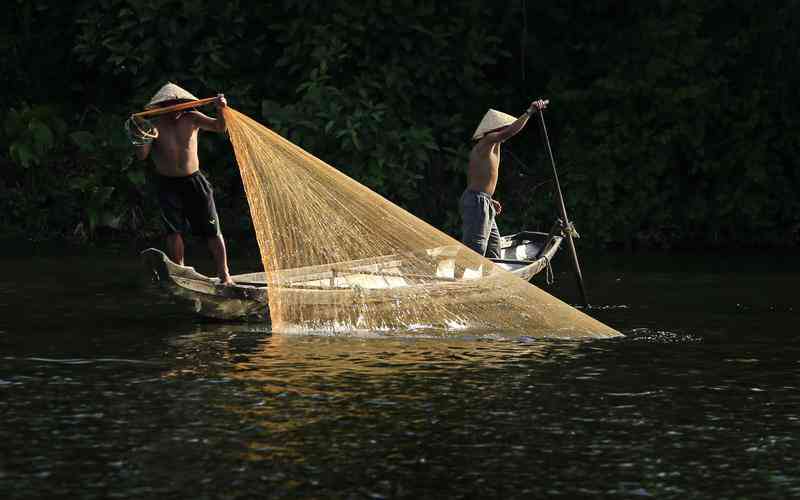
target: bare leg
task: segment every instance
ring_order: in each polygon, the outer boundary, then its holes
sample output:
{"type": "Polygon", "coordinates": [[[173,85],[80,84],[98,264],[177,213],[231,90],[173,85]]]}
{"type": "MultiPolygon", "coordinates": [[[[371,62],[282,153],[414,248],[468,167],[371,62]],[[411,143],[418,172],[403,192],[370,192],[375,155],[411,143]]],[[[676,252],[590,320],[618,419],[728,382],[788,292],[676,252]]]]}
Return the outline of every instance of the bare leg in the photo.
{"type": "Polygon", "coordinates": [[[181,233],[169,233],[166,237],[166,247],[169,258],[174,262],[180,265],[184,265],[184,242],[181,233]]]}
{"type": "Polygon", "coordinates": [[[222,284],[229,285],[235,284],[234,283],[229,273],[226,251],[224,240],[221,234],[208,238],[208,246],[216,265],[219,279],[222,284]]]}

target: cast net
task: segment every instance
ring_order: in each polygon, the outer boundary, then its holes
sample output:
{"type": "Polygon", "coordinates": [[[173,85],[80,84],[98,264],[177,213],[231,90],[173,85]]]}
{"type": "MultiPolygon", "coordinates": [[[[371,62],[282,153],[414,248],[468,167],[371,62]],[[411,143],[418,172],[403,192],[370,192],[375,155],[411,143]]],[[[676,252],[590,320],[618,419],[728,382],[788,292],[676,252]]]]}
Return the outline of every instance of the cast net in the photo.
{"type": "Polygon", "coordinates": [[[619,335],[615,330],[575,309],[478,254],[250,118],[230,108],[223,108],[230,138],[241,173],[266,274],[272,329],[277,332],[312,331],[316,332],[403,331],[444,333],[469,330],[520,336],[565,337],[609,337],[619,335]]]}

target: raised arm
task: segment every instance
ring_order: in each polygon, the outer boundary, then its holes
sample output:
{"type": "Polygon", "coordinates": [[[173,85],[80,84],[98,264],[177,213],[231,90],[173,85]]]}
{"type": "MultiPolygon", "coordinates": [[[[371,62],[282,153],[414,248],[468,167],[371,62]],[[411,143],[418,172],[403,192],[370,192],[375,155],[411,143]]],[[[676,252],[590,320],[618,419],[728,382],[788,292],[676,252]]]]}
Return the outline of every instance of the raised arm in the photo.
{"type": "Polygon", "coordinates": [[[537,100],[532,102],[527,110],[512,124],[496,132],[487,133],[480,141],[492,144],[506,141],[515,135],[523,129],[534,110],[540,110],[545,109],[549,101],[543,100],[537,100]]]}
{"type": "Polygon", "coordinates": [[[217,111],[217,118],[212,118],[198,111],[192,111],[191,115],[195,121],[196,125],[201,129],[217,132],[225,132],[226,126],[224,115],[221,109],[227,106],[227,102],[223,94],[218,94],[215,104],[217,111]]]}

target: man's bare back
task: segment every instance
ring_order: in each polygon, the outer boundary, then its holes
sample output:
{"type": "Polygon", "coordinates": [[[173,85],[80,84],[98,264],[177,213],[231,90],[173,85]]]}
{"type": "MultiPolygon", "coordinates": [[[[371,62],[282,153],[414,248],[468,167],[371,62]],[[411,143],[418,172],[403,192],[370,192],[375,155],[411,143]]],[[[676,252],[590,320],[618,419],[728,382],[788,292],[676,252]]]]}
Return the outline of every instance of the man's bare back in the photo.
{"type": "Polygon", "coordinates": [[[470,154],[467,176],[468,181],[467,188],[473,191],[484,192],[492,196],[495,191],[498,178],[500,158],[500,149],[501,143],[490,143],[480,140],[474,146],[470,154]]]}
{"type": "Polygon", "coordinates": [[[471,151],[467,173],[467,189],[486,193],[490,196],[494,195],[498,179],[500,162],[500,150],[502,142],[512,137],[523,129],[534,109],[542,110],[546,107],[547,101],[538,100],[532,102],[528,110],[513,123],[509,125],[487,133],[476,142],[471,151]]]}

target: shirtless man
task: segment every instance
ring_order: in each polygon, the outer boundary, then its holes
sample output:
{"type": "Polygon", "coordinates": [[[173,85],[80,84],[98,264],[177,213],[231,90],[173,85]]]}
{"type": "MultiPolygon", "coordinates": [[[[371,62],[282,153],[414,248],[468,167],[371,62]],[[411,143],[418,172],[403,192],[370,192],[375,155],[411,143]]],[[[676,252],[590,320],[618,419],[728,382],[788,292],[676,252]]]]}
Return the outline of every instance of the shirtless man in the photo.
{"type": "Polygon", "coordinates": [[[534,111],[545,109],[548,101],[538,100],[532,102],[526,112],[518,118],[490,109],[486,114],[473,135],[474,145],[471,151],[467,173],[468,185],[461,198],[460,205],[462,216],[462,242],[480,254],[489,258],[500,258],[500,236],[495,220],[496,215],[500,214],[502,210],[501,204],[492,198],[497,185],[500,162],[500,145],[521,131],[534,111]]]}
{"type": "MultiPolygon", "coordinates": [[[[220,282],[225,285],[233,284],[228,267],[225,243],[221,232],[212,189],[208,181],[199,169],[199,161],[197,149],[199,129],[223,133],[226,129],[222,108],[228,106],[224,95],[219,94],[215,102],[217,109],[217,119],[211,118],[195,110],[159,115],[152,121],[159,134],[153,142],[136,146],[136,155],[139,160],[145,160],[149,155],[154,161],[158,187],[158,198],[163,221],[167,232],[166,245],[169,256],[176,263],[184,265],[184,247],[183,234],[190,229],[197,235],[206,238],[210,252],[215,262],[220,282]]],[[[198,98],[174,84],[168,82],[153,98],[146,108],[166,107],[198,98]]]]}

